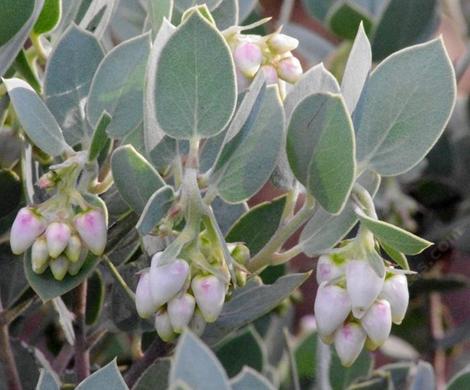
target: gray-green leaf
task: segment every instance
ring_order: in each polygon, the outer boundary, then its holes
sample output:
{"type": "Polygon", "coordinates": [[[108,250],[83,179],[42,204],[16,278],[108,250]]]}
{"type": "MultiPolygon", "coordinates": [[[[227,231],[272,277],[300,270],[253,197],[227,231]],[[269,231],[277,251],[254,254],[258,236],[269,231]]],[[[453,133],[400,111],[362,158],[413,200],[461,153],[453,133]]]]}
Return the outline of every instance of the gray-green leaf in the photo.
{"type": "Polygon", "coordinates": [[[139,233],[143,236],[151,232],[152,230],[162,218],[166,215],[172,204],[175,196],[173,189],[169,186],[164,186],[157,190],[149,199],[136,226],[139,233]]]}
{"type": "Polygon", "coordinates": [[[318,201],[323,208],[330,213],[337,214],[342,210],[350,193],[355,177],[355,155],[354,132],[350,118],[341,95],[320,93],[311,95],[306,98],[295,108],[289,124],[287,138],[287,153],[290,166],[296,177],[318,201]]]}
{"type": "Polygon", "coordinates": [[[125,136],[131,131],[142,121],[143,103],[143,96],[145,69],[150,50],[150,42],[148,33],[124,42],[117,46],[107,54],[99,66],[91,84],[87,107],[87,115],[91,125],[95,125],[104,109],[112,116],[112,120],[107,130],[108,134],[113,137],[120,138],[125,136]]]}
{"type": "Polygon", "coordinates": [[[54,156],[58,156],[66,150],[71,148],[66,143],[63,136],[61,128],[52,114],[48,109],[42,100],[30,86],[22,80],[15,78],[3,80],[21,125],[32,142],[46,153],[54,156]]]}
{"type": "Polygon", "coordinates": [[[116,359],[114,359],[108,364],[95,372],[79,384],[76,388],[76,390],[90,390],[103,389],[124,390],[128,390],[127,386],[123,379],[117,366],[116,359]]]}
{"type": "Polygon", "coordinates": [[[188,139],[194,136],[205,137],[213,136],[222,131],[231,117],[235,107],[236,99],[235,71],[230,51],[223,37],[207,19],[196,9],[169,39],[160,54],[156,71],[156,83],[158,87],[153,90],[155,102],[156,118],[161,128],[170,136],[181,139],[188,139]]]}
{"type": "Polygon", "coordinates": [[[251,368],[246,366],[238,375],[231,380],[232,390],[244,390],[248,389],[253,390],[274,390],[274,386],[263,376],[251,368]]]}

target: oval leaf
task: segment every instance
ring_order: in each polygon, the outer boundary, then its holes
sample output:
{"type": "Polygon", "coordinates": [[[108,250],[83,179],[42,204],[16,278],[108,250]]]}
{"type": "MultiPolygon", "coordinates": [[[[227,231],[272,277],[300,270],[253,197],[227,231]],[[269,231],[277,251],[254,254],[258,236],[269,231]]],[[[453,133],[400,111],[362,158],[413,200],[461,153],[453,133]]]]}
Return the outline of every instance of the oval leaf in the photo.
{"type": "Polygon", "coordinates": [[[175,196],[173,189],[169,186],[164,186],[155,192],[148,201],[136,226],[139,233],[143,236],[150,233],[162,218],[166,215],[172,204],[175,196]]]}
{"type": "Polygon", "coordinates": [[[119,390],[128,390],[127,386],[123,379],[117,366],[116,359],[111,361],[111,362],[88,377],[77,386],[76,390],[108,389],[119,390]]]}
{"type": "Polygon", "coordinates": [[[274,386],[263,376],[251,368],[246,366],[236,377],[232,379],[231,383],[232,387],[232,390],[244,390],[248,389],[253,390],[274,390],[274,386]]]}
{"type": "Polygon", "coordinates": [[[158,87],[154,89],[156,117],[161,128],[169,135],[175,138],[208,137],[215,135],[222,130],[228,122],[235,108],[236,98],[235,71],[230,51],[223,37],[198,11],[194,11],[191,15],[178,29],[171,37],[161,51],[156,72],[156,83],[158,87]]]}
{"type": "Polygon", "coordinates": [[[342,97],[338,95],[321,93],[312,95],[304,99],[295,109],[289,124],[287,138],[287,153],[290,166],[296,177],[318,201],[323,208],[330,213],[337,214],[342,210],[350,193],[355,177],[355,151],[353,127],[342,97]]]}
{"type": "Polygon", "coordinates": [[[60,19],[61,15],[62,1],[60,0],[45,0],[44,5],[38,19],[35,24],[32,31],[36,34],[42,34],[51,31],[56,26],[60,19]]]}

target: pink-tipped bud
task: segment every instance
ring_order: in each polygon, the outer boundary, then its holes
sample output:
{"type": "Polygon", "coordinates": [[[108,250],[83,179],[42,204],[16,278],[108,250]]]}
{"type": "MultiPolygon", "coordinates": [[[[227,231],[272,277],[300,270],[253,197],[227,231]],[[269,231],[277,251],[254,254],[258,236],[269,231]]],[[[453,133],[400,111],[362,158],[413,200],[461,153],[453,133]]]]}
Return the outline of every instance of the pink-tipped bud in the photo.
{"type": "Polygon", "coordinates": [[[159,336],[163,341],[168,342],[172,341],[176,335],[172,328],[169,316],[166,310],[162,309],[156,313],[155,320],[155,328],[159,336]]]}
{"type": "Polygon", "coordinates": [[[211,275],[212,276],[198,276],[193,279],[191,286],[198,306],[205,320],[209,323],[216,321],[222,310],[225,299],[225,284],[216,277],[211,275]]]}
{"type": "Polygon", "coordinates": [[[202,336],[203,333],[207,324],[199,309],[197,307],[194,312],[193,318],[191,320],[189,324],[189,328],[198,336],[202,336]]]}
{"type": "Polygon", "coordinates": [[[259,46],[253,43],[247,42],[242,42],[235,48],[234,55],[234,60],[238,68],[245,76],[250,78],[254,76],[260,67],[262,62],[262,54],[261,50],[259,46]]]}
{"type": "Polygon", "coordinates": [[[35,210],[26,206],[25,208],[20,209],[11,227],[10,242],[11,249],[14,254],[19,255],[28,249],[36,239],[39,236],[46,230],[46,224],[43,218],[37,214],[35,210]]]}
{"type": "Polygon", "coordinates": [[[335,333],[335,348],[342,364],[347,367],[350,367],[358,357],[364,345],[366,338],[366,334],[360,325],[356,323],[347,323],[335,333]]]}
{"type": "Polygon", "coordinates": [[[314,311],[319,334],[327,340],[334,333],[337,328],[341,326],[348,316],[351,309],[351,301],[346,290],[336,285],[328,285],[327,282],[323,282],[319,286],[315,300],[314,311]]]}
{"type": "Polygon", "coordinates": [[[195,300],[193,296],[187,293],[184,294],[184,295],[176,297],[169,301],[167,307],[168,314],[170,318],[170,322],[174,331],[177,333],[181,333],[187,327],[191,320],[193,316],[195,308],[195,300]]]}
{"type": "Polygon", "coordinates": [[[303,72],[302,66],[300,62],[297,58],[292,56],[281,60],[278,65],[278,74],[280,78],[288,82],[293,84],[297,82],[300,78],[302,76],[303,72]]]}
{"type": "Polygon", "coordinates": [[[324,280],[328,282],[332,280],[340,277],[344,275],[345,271],[345,260],[341,256],[337,255],[323,255],[319,257],[317,264],[316,273],[317,284],[321,284],[324,280]]]}
{"type": "Polygon", "coordinates": [[[139,281],[137,285],[135,297],[136,307],[138,313],[140,317],[144,318],[148,318],[155,313],[155,309],[151,293],[150,284],[150,272],[145,272],[147,273],[142,274],[139,281]]]}
{"type": "Polygon", "coordinates": [[[46,235],[47,243],[49,254],[52,258],[56,258],[64,251],[67,246],[70,239],[71,233],[71,229],[67,224],[60,222],[53,222],[47,227],[45,235],[46,235]]]}
{"type": "Polygon", "coordinates": [[[284,34],[278,33],[274,33],[271,37],[267,42],[270,49],[274,52],[278,54],[283,54],[290,51],[295,50],[299,44],[298,40],[290,36],[284,34]]]}
{"type": "Polygon", "coordinates": [[[97,256],[99,256],[103,254],[106,245],[107,235],[107,230],[105,217],[102,211],[97,209],[93,209],[82,213],[75,218],[75,227],[83,241],[90,251],[97,256]]]}
{"type": "Polygon", "coordinates": [[[155,310],[162,306],[178,294],[183,287],[187,278],[189,271],[189,266],[186,261],[177,259],[170,263],[162,266],[158,266],[158,256],[154,256],[151,266],[150,273],[150,286],[155,310]]]}
{"type": "Polygon", "coordinates": [[[392,324],[391,311],[389,302],[385,300],[377,300],[365,314],[361,320],[362,326],[366,332],[370,341],[374,344],[375,348],[381,346],[387,339],[390,333],[392,324]]]}
{"type": "Polygon", "coordinates": [[[80,256],[78,261],[74,262],[70,262],[69,260],[68,273],[72,276],[74,276],[78,274],[81,269],[87,258],[87,254],[82,252],[80,256]]]}
{"type": "Polygon", "coordinates": [[[260,68],[263,72],[266,82],[268,85],[275,84],[278,82],[278,77],[277,70],[271,65],[264,65],[260,68]]]}
{"type": "Polygon", "coordinates": [[[32,245],[31,254],[32,268],[35,273],[40,274],[44,272],[47,268],[48,264],[49,256],[46,239],[43,237],[38,237],[32,245]]]}
{"type": "Polygon", "coordinates": [[[384,283],[382,293],[381,291],[380,297],[386,300],[390,303],[392,318],[393,323],[397,324],[401,324],[406,313],[409,301],[409,293],[407,281],[406,276],[401,274],[396,274],[386,279],[384,283]]]}
{"type": "Polygon", "coordinates": [[[70,238],[67,246],[65,250],[65,253],[68,259],[72,262],[76,262],[79,260],[81,252],[82,244],[80,239],[77,235],[73,234],[70,238]]]}
{"type": "Polygon", "coordinates": [[[53,259],[49,262],[49,266],[53,275],[56,280],[61,281],[65,276],[68,270],[69,264],[69,263],[68,259],[64,256],[59,256],[58,258],[54,259],[53,259]]]}
{"type": "Polygon", "coordinates": [[[377,298],[383,286],[384,279],[378,276],[367,260],[351,260],[347,262],[346,269],[346,276],[347,290],[352,302],[352,311],[354,316],[359,319],[361,318],[377,298]]]}
{"type": "Polygon", "coordinates": [[[38,181],[38,185],[41,189],[45,189],[54,187],[56,183],[55,182],[53,179],[53,174],[50,172],[48,172],[40,177],[38,181]]]}

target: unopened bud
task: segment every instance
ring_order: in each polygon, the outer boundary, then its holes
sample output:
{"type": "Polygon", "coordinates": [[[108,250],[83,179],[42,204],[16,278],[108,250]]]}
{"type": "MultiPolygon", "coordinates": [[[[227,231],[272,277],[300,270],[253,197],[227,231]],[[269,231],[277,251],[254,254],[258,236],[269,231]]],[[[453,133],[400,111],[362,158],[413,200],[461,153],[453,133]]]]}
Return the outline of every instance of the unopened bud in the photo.
{"type": "Polygon", "coordinates": [[[175,296],[183,287],[189,272],[189,266],[186,261],[177,259],[170,263],[162,266],[158,266],[158,258],[159,254],[157,254],[152,261],[150,272],[150,284],[151,292],[154,303],[154,308],[157,309],[166,303],[175,296]]]}
{"type": "Polygon", "coordinates": [[[197,307],[194,312],[193,318],[191,320],[189,324],[189,328],[198,336],[202,336],[203,333],[207,324],[199,309],[197,307]]]}
{"type": "Polygon", "coordinates": [[[239,287],[243,287],[246,285],[247,279],[247,272],[240,270],[236,270],[236,280],[239,287]]]}
{"type": "Polygon", "coordinates": [[[351,309],[351,301],[346,290],[336,285],[330,285],[324,282],[319,285],[315,301],[314,312],[319,334],[323,337],[327,338],[333,334],[337,328],[341,326],[348,316],[351,309]]]}
{"type": "Polygon", "coordinates": [[[135,298],[136,306],[137,311],[140,317],[144,318],[148,318],[155,313],[155,306],[151,295],[150,284],[150,276],[149,272],[145,272],[147,273],[142,274],[137,285],[136,290],[135,298]]]}
{"type": "Polygon", "coordinates": [[[74,262],[70,262],[69,260],[68,273],[72,276],[74,276],[78,274],[81,269],[87,258],[87,254],[82,252],[80,256],[78,261],[74,262]]]}
{"type": "Polygon", "coordinates": [[[181,333],[187,327],[191,320],[193,316],[196,304],[193,296],[187,293],[186,293],[181,296],[177,296],[168,302],[167,309],[170,320],[173,330],[177,333],[181,333]]]}
{"type": "Polygon", "coordinates": [[[235,48],[234,55],[234,59],[237,66],[242,73],[247,77],[253,77],[259,69],[262,62],[262,54],[261,50],[259,46],[253,43],[247,42],[242,42],[235,48]]]}
{"type": "Polygon", "coordinates": [[[375,348],[381,346],[386,340],[390,334],[392,322],[390,305],[388,301],[384,300],[377,300],[365,314],[361,320],[362,326],[366,332],[370,341],[374,344],[375,348]]]}
{"type": "Polygon", "coordinates": [[[280,33],[274,33],[267,42],[270,49],[274,52],[278,54],[283,54],[290,51],[295,50],[299,44],[298,40],[290,36],[280,33]]]}
{"type": "Polygon", "coordinates": [[[103,254],[106,245],[107,235],[107,230],[105,217],[102,211],[97,209],[93,209],[82,213],[75,218],[75,226],[81,238],[91,252],[97,256],[99,256],[103,254]]]}
{"type": "Polygon", "coordinates": [[[387,278],[386,277],[380,297],[385,299],[390,303],[392,318],[393,323],[397,324],[401,324],[406,313],[409,301],[409,292],[408,288],[407,279],[405,275],[397,274],[387,278]]]}
{"type": "Polygon", "coordinates": [[[276,84],[278,81],[278,77],[277,70],[271,65],[264,65],[260,68],[263,72],[266,82],[268,85],[272,84],[276,84]]]}
{"type": "Polygon", "coordinates": [[[155,320],[155,328],[159,336],[163,341],[168,342],[172,341],[176,336],[171,325],[170,319],[168,314],[166,310],[162,309],[156,313],[155,320]]]}
{"type": "Polygon", "coordinates": [[[33,243],[37,237],[43,233],[46,228],[45,220],[36,213],[34,209],[27,207],[20,209],[11,227],[10,242],[11,249],[14,254],[19,255],[28,249],[33,243]]]}
{"type": "Polygon", "coordinates": [[[323,255],[319,257],[316,270],[316,276],[318,285],[324,281],[330,281],[344,275],[345,269],[346,260],[342,256],[338,255],[323,255]]]}
{"type": "Polygon", "coordinates": [[[42,189],[51,188],[55,186],[54,175],[51,173],[53,172],[47,172],[47,173],[41,176],[38,181],[38,186],[42,189]]]}
{"type": "Polygon", "coordinates": [[[358,357],[364,345],[366,338],[366,334],[360,325],[356,323],[347,323],[336,332],[335,337],[335,348],[342,364],[347,367],[350,367],[358,357]]]}
{"type": "Polygon", "coordinates": [[[56,280],[61,281],[65,276],[68,270],[69,264],[69,263],[68,259],[64,256],[59,256],[59,257],[55,259],[51,259],[49,263],[49,266],[53,275],[56,280]]]}
{"type": "Polygon", "coordinates": [[[204,318],[208,323],[216,321],[223,307],[225,296],[225,284],[215,276],[211,275],[209,276],[198,276],[193,279],[191,286],[198,306],[204,318]]]}
{"type": "Polygon", "coordinates": [[[367,260],[351,260],[347,262],[346,269],[346,276],[347,290],[352,302],[352,311],[354,316],[359,319],[362,317],[376,299],[383,287],[383,278],[379,277],[367,260]]]}
{"type": "Polygon", "coordinates": [[[32,246],[31,253],[32,268],[35,273],[40,274],[44,272],[47,268],[48,264],[49,256],[46,239],[44,237],[40,237],[36,239],[32,246]]]}
{"type": "Polygon", "coordinates": [[[292,56],[281,60],[278,65],[278,73],[279,77],[288,82],[293,84],[297,82],[303,74],[303,70],[300,62],[297,58],[292,56]]]}
{"type": "Polygon", "coordinates": [[[242,265],[245,265],[250,258],[250,251],[248,247],[246,245],[242,244],[236,244],[235,248],[232,250],[231,255],[236,262],[242,265]]]}
{"type": "Polygon", "coordinates": [[[69,240],[68,244],[65,250],[65,253],[67,257],[71,262],[75,262],[79,260],[80,257],[82,244],[80,238],[76,235],[72,235],[69,240]]]}
{"type": "Polygon", "coordinates": [[[53,222],[47,227],[45,235],[46,235],[47,243],[49,254],[52,258],[56,258],[64,251],[68,244],[71,235],[71,231],[70,227],[66,224],[61,222],[53,222]]]}

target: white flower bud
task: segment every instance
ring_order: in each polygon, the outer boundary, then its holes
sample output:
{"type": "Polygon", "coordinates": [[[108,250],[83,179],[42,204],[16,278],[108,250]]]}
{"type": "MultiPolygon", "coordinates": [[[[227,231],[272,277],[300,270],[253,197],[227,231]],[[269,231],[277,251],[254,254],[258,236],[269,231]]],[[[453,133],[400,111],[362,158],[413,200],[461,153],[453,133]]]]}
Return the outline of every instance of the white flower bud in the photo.
{"type": "Polygon", "coordinates": [[[186,261],[177,259],[170,263],[162,266],[158,266],[158,256],[154,256],[151,266],[150,273],[150,287],[155,309],[157,309],[166,303],[180,292],[187,278],[189,271],[189,266],[186,261]]]}
{"type": "Polygon", "coordinates": [[[173,330],[177,333],[182,333],[184,329],[188,326],[193,316],[196,304],[193,296],[187,293],[181,296],[177,296],[168,302],[167,310],[173,330]]]}
{"type": "Polygon", "coordinates": [[[238,93],[240,93],[246,90],[250,85],[250,80],[245,77],[237,67],[236,72],[237,87],[238,93]]]}
{"type": "Polygon", "coordinates": [[[150,276],[149,271],[141,275],[138,283],[136,289],[135,299],[137,311],[140,317],[144,318],[148,318],[155,313],[155,309],[151,293],[150,286],[150,276]]]}
{"type": "Polygon", "coordinates": [[[51,259],[49,263],[49,266],[53,275],[56,280],[61,281],[65,276],[68,270],[69,264],[69,263],[68,259],[64,256],[60,256],[55,259],[51,259]]]}
{"type": "Polygon", "coordinates": [[[70,262],[69,260],[68,273],[72,276],[74,276],[78,274],[81,269],[87,258],[87,254],[82,252],[80,256],[78,261],[74,262],[70,262]]]}
{"type": "Polygon", "coordinates": [[[234,53],[234,60],[238,68],[245,76],[250,78],[254,76],[260,67],[262,62],[262,53],[260,47],[254,43],[248,42],[242,42],[235,48],[234,53]]]}
{"type": "Polygon", "coordinates": [[[209,276],[198,276],[193,279],[191,285],[197,304],[205,320],[209,323],[216,321],[222,310],[225,299],[225,284],[215,276],[211,275],[209,276]]]}
{"type": "Polygon", "coordinates": [[[329,282],[330,281],[344,275],[345,271],[345,262],[336,261],[332,256],[328,255],[323,255],[319,257],[317,264],[316,273],[317,284],[319,284],[325,281],[329,282]]]}
{"type": "Polygon", "coordinates": [[[40,274],[44,272],[47,268],[48,264],[49,256],[46,239],[43,237],[38,237],[35,241],[32,246],[31,252],[31,256],[32,268],[35,273],[40,274]]]}
{"type": "Polygon", "coordinates": [[[369,338],[376,348],[382,345],[386,340],[390,333],[392,324],[391,311],[389,302],[385,300],[376,300],[365,314],[361,320],[361,324],[369,338]]]}
{"type": "Polygon", "coordinates": [[[336,285],[328,285],[326,281],[320,284],[317,293],[314,308],[315,317],[319,334],[328,341],[329,336],[333,335],[336,329],[341,326],[348,316],[351,310],[351,301],[346,290],[336,285]]]}
{"type": "Polygon", "coordinates": [[[409,301],[409,293],[407,279],[405,275],[397,274],[387,278],[386,277],[380,297],[386,300],[390,303],[392,318],[393,323],[397,324],[401,324],[406,313],[409,301]]]}
{"type": "Polygon", "coordinates": [[[303,72],[302,66],[300,62],[297,58],[292,56],[281,60],[278,65],[278,73],[279,77],[288,82],[293,84],[297,82],[300,78],[302,76],[303,72]]]}
{"type": "Polygon", "coordinates": [[[267,85],[273,84],[276,84],[278,81],[278,77],[277,70],[271,65],[263,65],[261,68],[265,77],[267,85]]]}
{"type": "Polygon", "coordinates": [[[280,33],[274,33],[267,42],[270,49],[274,52],[278,54],[283,54],[290,51],[295,50],[299,44],[298,40],[290,36],[280,33]]]}
{"type": "Polygon", "coordinates": [[[56,258],[64,251],[68,244],[71,235],[71,231],[70,227],[66,224],[61,222],[53,222],[47,227],[45,235],[46,235],[47,243],[49,254],[52,258],[56,258]]]}
{"type": "Polygon", "coordinates": [[[199,309],[197,307],[194,312],[193,318],[191,320],[189,324],[189,328],[198,336],[202,336],[203,333],[207,324],[199,309]]]}
{"type": "Polygon", "coordinates": [[[166,310],[161,310],[156,313],[155,318],[155,328],[159,336],[163,341],[168,342],[172,341],[176,335],[173,330],[170,320],[169,316],[166,310]]]}
{"type": "Polygon", "coordinates": [[[77,235],[73,234],[70,238],[67,246],[65,250],[65,253],[67,257],[71,262],[75,262],[79,260],[80,257],[82,244],[80,239],[77,235]]]}
{"type": "Polygon", "coordinates": [[[107,232],[106,221],[102,211],[97,209],[93,209],[78,215],[75,219],[75,227],[83,241],[92,253],[98,256],[102,255],[106,246],[107,232]]]}
{"type": "Polygon", "coordinates": [[[358,357],[364,345],[366,338],[366,334],[360,325],[356,323],[348,323],[336,331],[335,338],[335,348],[342,364],[347,367],[350,367],[358,357]]]}
{"type": "Polygon", "coordinates": [[[43,218],[37,214],[37,212],[32,208],[26,207],[21,209],[20,209],[12,225],[10,235],[10,244],[12,252],[17,255],[21,254],[31,246],[37,237],[41,235],[46,230],[46,224],[43,218]]]}
{"type": "Polygon", "coordinates": [[[346,276],[347,290],[352,302],[352,311],[354,316],[359,319],[362,317],[376,299],[383,287],[383,278],[379,277],[367,260],[351,260],[347,262],[346,269],[346,276]]]}

